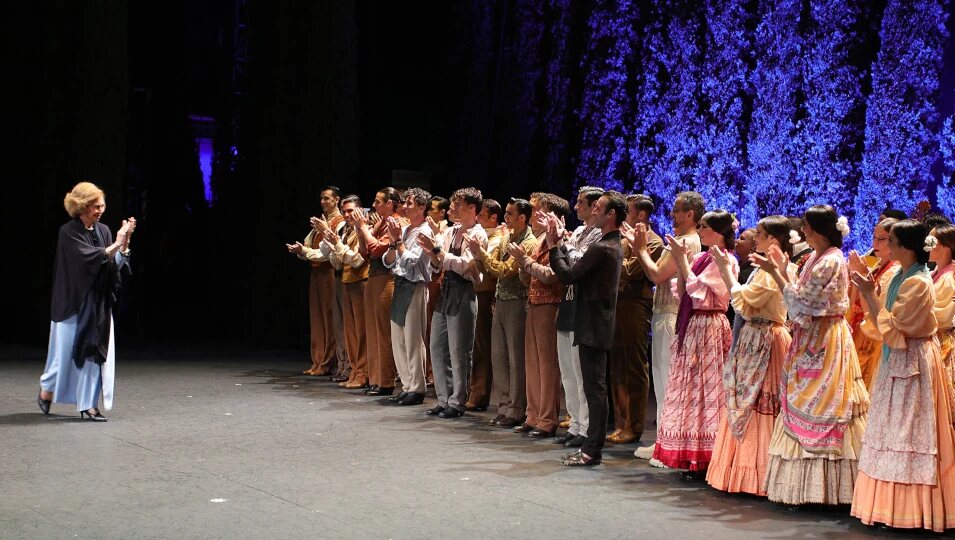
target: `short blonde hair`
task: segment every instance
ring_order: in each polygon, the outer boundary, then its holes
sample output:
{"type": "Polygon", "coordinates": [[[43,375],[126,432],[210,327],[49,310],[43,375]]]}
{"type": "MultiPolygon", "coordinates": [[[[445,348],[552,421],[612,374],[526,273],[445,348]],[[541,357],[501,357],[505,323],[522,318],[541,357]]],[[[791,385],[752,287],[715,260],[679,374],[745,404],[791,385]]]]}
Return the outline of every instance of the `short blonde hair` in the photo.
{"type": "Polygon", "coordinates": [[[92,183],[88,182],[79,182],[65,197],[64,202],[64,206],[68,214],[73,218],[80,216],[91,203],[101,198],[105,201],[105,194],[99,187],[92,183]]]}

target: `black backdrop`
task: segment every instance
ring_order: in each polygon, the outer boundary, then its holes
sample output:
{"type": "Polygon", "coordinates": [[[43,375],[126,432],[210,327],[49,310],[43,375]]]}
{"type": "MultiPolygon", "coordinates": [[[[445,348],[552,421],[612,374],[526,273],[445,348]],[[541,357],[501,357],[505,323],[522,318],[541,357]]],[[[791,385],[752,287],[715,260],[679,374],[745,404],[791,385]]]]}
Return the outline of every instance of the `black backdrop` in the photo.
{"type": "Polygon", "coordinates": [[[521,74],[502,48],[509,2],[252,2],[242,17],[247,23],[248,51],[246,75],[233,82],[235,1],[212,0],[198,3],[47,2],[10,4],[1,18],[3,77],[0,99],[8,140],[0,152],[0,171],[8,188],[8,234],[3,235],[5,303],[13,317],[0,327],[1,341],[42,345],[47,338],[53,254],[57,229],[66,219],[61,198],[77,180],[91,180],[106,190],[108,207],[104,222],[115,230],[123,216],[135,215],[141,223],[132,244],[134,277],[126,289],[117,329],[127,344],[209,339],[301,346],[307,342],[306,265],[286,254],[283,243],[304,237],[309,216],[317,212],[320,187],[331,182],[370,201],[377,188],[391,184],[393,170],[412,171],[438,195],[465,184],[478,186],[487,196],[504,197],[545,187],[560,192],[570,179],[535,177],[533,162],[541,157],[513,120],[521,74]],[[213,182],[216,204],[206,206],[190,115],[214,117],[218,157],[213,182]],[[234,171],[227,165],[227,148],[235,142],[240,152],[234,171]],[[233,142],[232,114],[239,115],[238,139],[233,142]],[[495,32],[475,32],[478,24],[495,32]]]}

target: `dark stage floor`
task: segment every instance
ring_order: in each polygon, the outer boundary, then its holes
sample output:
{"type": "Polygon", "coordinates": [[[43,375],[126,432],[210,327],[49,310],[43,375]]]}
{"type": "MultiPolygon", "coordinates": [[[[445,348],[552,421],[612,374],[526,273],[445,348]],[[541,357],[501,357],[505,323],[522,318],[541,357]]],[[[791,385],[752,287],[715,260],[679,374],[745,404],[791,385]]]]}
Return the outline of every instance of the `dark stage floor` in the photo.
{"type": "Polygon", "coordinates": [[[557,446],[484,425],[491,413],[471,414],[456,420],[428,419],[423,407],[395,408],[321,380],[297,374],[306,365],[303,352],[222,350],[210,347],[119,350],[115,406],[104,425],[80,421],[72,406],[54,405],[51,416],[43,417],[34,401],[46,351],[0,346],[0,538],[546,538],[550,539],[657,538],[852,538],[880,534],[899,539],[910,534],[868,528],[848,516],[848,508],[792,510],[751,496],[728,496],[708,488],[702,481],[687,481],[674,471],[654,469],[632,457],[633,445],[608,448],[603,466],[587,470],[561,468],[557,446]]]}

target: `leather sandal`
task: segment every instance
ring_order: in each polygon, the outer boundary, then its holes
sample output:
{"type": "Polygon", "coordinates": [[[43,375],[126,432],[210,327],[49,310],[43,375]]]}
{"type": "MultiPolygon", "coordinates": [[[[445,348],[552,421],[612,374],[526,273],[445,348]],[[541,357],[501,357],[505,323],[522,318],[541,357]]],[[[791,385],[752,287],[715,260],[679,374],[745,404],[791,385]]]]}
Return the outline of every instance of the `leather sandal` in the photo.
{"type": "Polygon", "coordinates": [[[586,455],[581,450],[563,457],[561,464],[565,466],[578,467],[587,467],[599,465],[602,461],[601,456],[594,457],[586,455]]]}

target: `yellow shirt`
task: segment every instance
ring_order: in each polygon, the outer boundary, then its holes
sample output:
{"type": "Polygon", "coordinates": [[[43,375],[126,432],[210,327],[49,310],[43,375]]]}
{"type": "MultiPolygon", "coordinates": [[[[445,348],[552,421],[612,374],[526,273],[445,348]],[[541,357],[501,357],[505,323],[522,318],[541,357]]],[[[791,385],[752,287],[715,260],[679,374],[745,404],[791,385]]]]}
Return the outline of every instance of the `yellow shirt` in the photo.
{"type": "MultiPolygon", "coordinates": [[[[731,292],[731,304],[736,313],[740,315],[747,321],[758,318],[784,324],[788,315],[782,292],[771,275],[761,269],[757,269],[748,283],[735,285],[731,292]]],[[[790,263],[787,268],[790,280],[795,280],[797,268],[795,264],[790,263]]]]}
{"type": "Polygon", "coordinates": [[[902,283],[891,311],[885,309],[885,302],[888,291],[888,287],[879,295],[882,307],[875,322],[868,313],[862,325],[863,331],[872,338],[881,340],[890,347],[896,349],[907,349],[906,338],[925,338],[934,334],[939,329],[934,311],[926,310],[926,306],[934,306],[936,302],[934,285],[930,276],[926,273],[919,273],[908,278],[902,283]]]}

